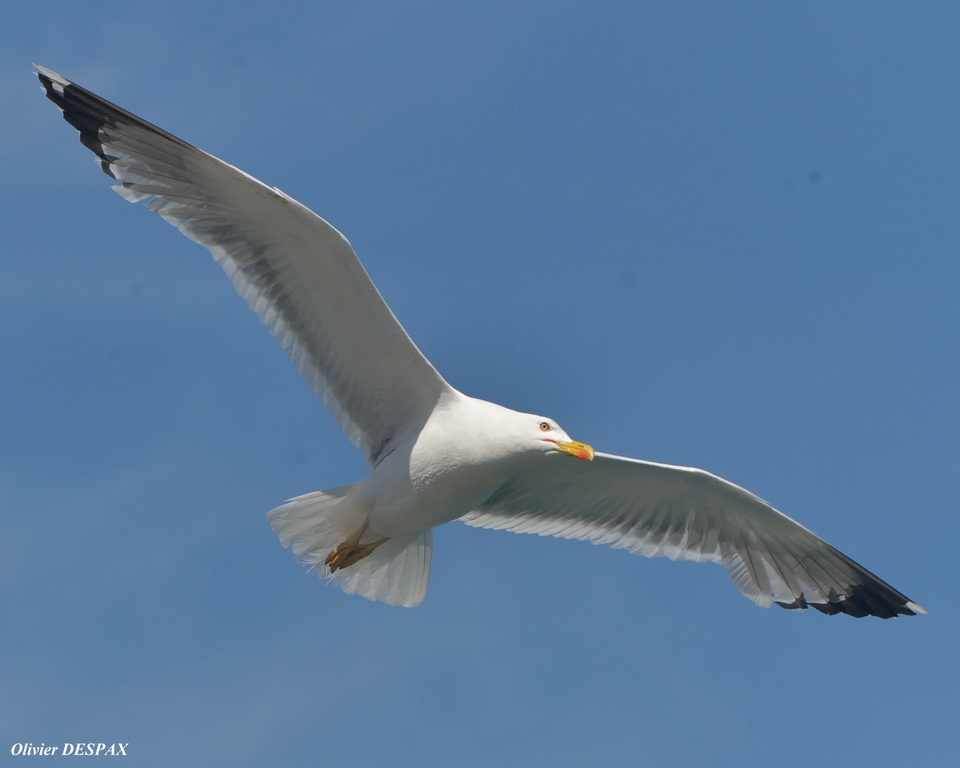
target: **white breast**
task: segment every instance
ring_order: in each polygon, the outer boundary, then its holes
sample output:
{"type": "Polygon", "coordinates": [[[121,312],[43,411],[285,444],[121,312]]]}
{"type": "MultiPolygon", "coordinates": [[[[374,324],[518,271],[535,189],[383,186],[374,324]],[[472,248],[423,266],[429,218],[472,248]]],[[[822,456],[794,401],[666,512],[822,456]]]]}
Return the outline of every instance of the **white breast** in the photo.
{"type": "Polygon", "coordinates": [[[520,415],[500,406],[461,395],[434,412],[421,431],[399,446],[378,465],[361,484],[373,499],[369,537],[397,537],[440,525],[459,518],[477,508],[512,475],[541,458],[537,455],[518,455],[509,437],[509,431],[497,426],[520,415]]]}

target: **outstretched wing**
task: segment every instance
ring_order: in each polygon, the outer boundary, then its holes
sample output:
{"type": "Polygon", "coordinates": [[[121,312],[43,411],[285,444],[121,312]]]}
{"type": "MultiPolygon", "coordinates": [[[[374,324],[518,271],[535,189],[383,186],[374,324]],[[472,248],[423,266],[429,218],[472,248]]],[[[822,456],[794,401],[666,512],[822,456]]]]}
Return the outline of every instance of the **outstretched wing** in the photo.
{"type": "Polygon", "coordinates": [[[702,470],[653,463],[597,453],[594,462],[554,459],[523,471],[506,482],[479,508],[462,518],[467,525],[591,541],[650,557],[666,556],[673,560],[713,561],[723,564],[742,593],[759,605],[768,607],[773,603],[792,609],[811,607],[828,614],[873,615],[885,618],[926,612],[921,607],[785,515],[748,491],[702,470]]]}
{"type": "Polygon", "coordinates": [[[119,183],[113,188],[131,203],[149,199],[147,206],[192,239],[208,248],[250,307],[256,311],[348,437],[365,452],[371,466],[424,423],[440,398],[453,391],[409,338],[372,283],[346,239],[324,220],[290,197],[118,107],[49,70],[36,67],[47,96],[61,109],[66,120],[80,131],[80,141],[100,158],[101,169],[119,183]]]}

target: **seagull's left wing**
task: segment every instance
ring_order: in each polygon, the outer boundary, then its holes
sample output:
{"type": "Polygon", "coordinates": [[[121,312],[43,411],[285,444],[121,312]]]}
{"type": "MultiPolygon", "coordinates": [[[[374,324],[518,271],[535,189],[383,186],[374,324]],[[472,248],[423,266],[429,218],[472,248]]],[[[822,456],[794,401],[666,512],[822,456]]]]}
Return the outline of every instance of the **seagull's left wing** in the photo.
{"type": "Polygon", "coordinates": [[[885,618],[926,612],[921,607],[821,539],[750,492],[702,470],[653,463],[597,453],[594,462],[567,460],[560,455],[512,477],[476,510],[462,518],[467,525],[591,541],[650,557],[666,556],[674,560],[714,561],[723,564],[742,593],[759,605],[769,607],[773,602],[790,609],[813,607],[827,614],[873,615],[885,618]]]}
{"type": "Polygon", "coordinates": [[[324,220],[289,196],[40,66],[38,76],[48,96],[63,112],[65,119],[80,131],[81,142],[98,156],[103,171],[118,181],[114,189],[130,202],[149,200],[146,205],[180,230],[184,235],[207,247],[230,278],[238,292],[259,315],[349,438],[364,451],[371,466],[424,423],[440,399],[453,391],[413,343],[373,285],[346,239],[324,220]]]}

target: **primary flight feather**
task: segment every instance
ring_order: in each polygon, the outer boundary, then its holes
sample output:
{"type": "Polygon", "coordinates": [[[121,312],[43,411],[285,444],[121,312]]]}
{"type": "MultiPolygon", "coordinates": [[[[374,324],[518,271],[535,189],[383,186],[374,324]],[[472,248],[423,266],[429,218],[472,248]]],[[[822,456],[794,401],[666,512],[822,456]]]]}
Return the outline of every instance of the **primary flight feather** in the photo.
{"type": "Polygon", "coordinates": [[[301,561],[338,582],[344,591],[393,605],[416,606],[423,600],[429,578],[433,527],[461,518],[468,525],[588,540],[643,555],[722,563],[742,593],[758,604],[887,618],[925,612],[919,605],[750,492],[704,471],[606,455],[571,439],[553,420],[468,397],[450,386],[416,347],[375,288],[346,239],[324,220],[290,197],[42,67],[37,67],[42,87],[117,184],[113,188],[131,203],[141,201],[193,240],[205,246],[278,341],[350,440],[364,451],[371,472],[357,484],[299,496],[267,514],[272,528],[301,561]]]}

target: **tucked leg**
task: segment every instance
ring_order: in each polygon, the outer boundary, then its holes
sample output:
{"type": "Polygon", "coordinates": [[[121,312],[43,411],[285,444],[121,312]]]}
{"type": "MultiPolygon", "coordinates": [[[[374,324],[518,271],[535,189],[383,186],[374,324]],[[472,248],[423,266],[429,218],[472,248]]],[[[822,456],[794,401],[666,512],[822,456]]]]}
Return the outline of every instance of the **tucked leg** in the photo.
{"type": "MultiPolygon", "coordinates": [[[[350,566],[372,553],[375,549],[388,540],[387,538],[381,538],[380,540],[365,544],[359,544],[347,555],[343,559],[338,566],[340,568],[345,568],[350,566]]],[[[332,571],[337,569],[331,568],[332,571]]]]}
{"type": "Polygon", "coordinates": [[[367,518],[357,531],[334,548],[326,558],[325,563],[329,566],[332,573],[339,569],[348,567],[368,555],[388,539],[383,538],[378,541],[361,545],[360,541],[369,524],[369,518],[367,518]]]}

